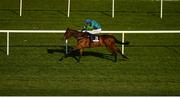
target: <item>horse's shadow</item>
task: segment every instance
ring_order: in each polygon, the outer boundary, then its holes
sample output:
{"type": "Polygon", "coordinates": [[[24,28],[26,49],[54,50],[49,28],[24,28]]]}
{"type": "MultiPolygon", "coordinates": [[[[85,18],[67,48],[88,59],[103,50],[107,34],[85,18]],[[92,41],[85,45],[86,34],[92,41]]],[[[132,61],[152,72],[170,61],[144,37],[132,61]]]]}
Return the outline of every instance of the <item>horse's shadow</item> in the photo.
{"type": "MultiPolygon", "coordinates": [[[[98,52],[92,51],[84,51],[82,57],[85,56],[92,56],[97,57],[103,59],[114,61],[114,56],[111,54],[106,54],[98,52]]],[[[59,53],[63,54],[62,58],[65,54],[66,48],[63,46],[61,46],[61,49],[47,49],[47,52],[50,54],[59,53]]],[[[75,59],[76,61],[80,60],[78,59],[79,55],[79,52],[77,51],[75,52],[70,53],[72,54],[67,54],[69,55],[65,58],[71,57],[75,59]]],[[[73,48],[69,46],[68,48],[71,49],[73,48]]],[[[59,61],[62,61],[60,58],[59,61]]],[[[124,60],[123,58],[122,60],[124,60]]]]}
{"type": "Polygon", "coordinates": [[[63,53],[66,52],[62,49],[47,49],[47,52],[50,54],[59,53],[63,53]]]}

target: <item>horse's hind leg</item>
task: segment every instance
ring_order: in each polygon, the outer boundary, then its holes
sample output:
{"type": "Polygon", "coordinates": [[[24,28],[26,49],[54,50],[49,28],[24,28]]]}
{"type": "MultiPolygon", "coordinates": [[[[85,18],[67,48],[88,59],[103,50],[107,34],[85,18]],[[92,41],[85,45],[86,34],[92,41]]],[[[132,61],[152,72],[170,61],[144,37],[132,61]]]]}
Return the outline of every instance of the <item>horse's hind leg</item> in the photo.
{"type": "Polygon", "coordinates": [[[113,46],[107,46],[106,44],[106,47],[110,53],[114,56],[114,62],[117,62],[117,52],[114,48],[113,46]]]}
{"type": "Polygon", "coordinates": [[[116,51],[120,54],[121,54],[122,57],[128,59],[128,57],[123,54],[122,53],[120,49],[116,47],[116,51]]]}
{"type": "Polygon", "coordinates": [[[128,59],[128,57],[126,57],[126,56],[122,54],[121,50],[117,47],[115,46],[117,45],[110,45],[112,46],[107,46],[108,50],[113,54],[115,58],[115,63],[117,60],[117,53],[120,53],[122,57],[128,59]]]}
{"type": "Polygon", "coordinates": [[[115,58],[114,62],[117,62],[117,54],[114,54],[114,58],[115,58]]]}

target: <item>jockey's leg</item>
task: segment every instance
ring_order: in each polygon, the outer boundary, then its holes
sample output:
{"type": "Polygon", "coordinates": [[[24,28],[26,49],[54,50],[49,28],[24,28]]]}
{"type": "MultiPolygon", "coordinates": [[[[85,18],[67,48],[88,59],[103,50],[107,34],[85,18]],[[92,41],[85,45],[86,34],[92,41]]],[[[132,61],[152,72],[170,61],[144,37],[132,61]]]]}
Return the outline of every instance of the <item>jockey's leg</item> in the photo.
{"type": "Polygon", "coordinates": [[[89,35],[88,36],[90,39],[91,41],[93,38],[93,34],[89,32],[85,32],[89,35]]]}
{"type": "Polygon", "coordinates": [[[101,30],[102,29],[95,29],[92,31],[93,35],[93,42],[98,42],[99,40],[99,34],[101,30]]]}

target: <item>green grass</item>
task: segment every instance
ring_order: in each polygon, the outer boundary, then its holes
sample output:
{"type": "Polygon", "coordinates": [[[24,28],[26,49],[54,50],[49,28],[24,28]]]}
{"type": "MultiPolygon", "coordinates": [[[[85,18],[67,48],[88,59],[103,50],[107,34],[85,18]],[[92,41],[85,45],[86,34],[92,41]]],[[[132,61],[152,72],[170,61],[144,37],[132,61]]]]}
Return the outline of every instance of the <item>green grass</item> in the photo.
{"type": "Polygon", "coordinates": [[[0,17],[1,21],[0,25],[0,29],[66,29],[67,27],[71,27],[76,29],[80,29],[83,24],[83,20],[87,18],[91,18],[96,20],[102,24],[103,30],[166,30],[179,29],[180,25],[179,23],[180,13],[179,15],[180,10],[179,1],[175,1],[171,2],[167,1],[164,2],[163,19],[162,21],[159,16],[160,6],[160,2],[156,1],[152,1],[138,0],[137,1],[131,0],[115,0],[115,18],[111,18],[111,0],[88,0],[90,1],[75,0],[71,1],[72,5],[71,4],[71,9],[70,18],[67,18],[67,0],[51,0],[51,2],[48,0],[44,0],[42,2],[35,0],[27,0],[23,2],[23,15],[21,18],[19,15],[19,5],[18,0],[2,0],[0,7],[0,17]]]}
{"type": "MultiPolygon", "coordinates": [[[[125,48],[125,54],[130,58],[126,61],[124,61],[121,56],[118,56],[118,62],[116,63],[112,62],[109,52],[104,49],[106,48],[86,49],[85,54],[82,58],[80,63],[76,63],[75,59],[71,57],[66,58],[62,61],[59,61],[60,57],[63,56],[64,42],[60,40],[62,38],[62,34],[13,34],[11,38],[10,56],[6,56],[6,50],[5,46],[1,45],[1,49],[0,62],[1,66],[0,71],[0,87],[1,85],[0,94],[3,95],[179,95],[180,91],[180,76],[179,78],[180,71],[179,66],[180,54],[179,50],[180,50],[179,34],[127,34],[126,37],[131,43],[128,47],[125,48]],[[103,58],[98,55],[99,53],[110,57],[103,58]],[[48,53],[48,50],[54,50],[54,53],[48,53]],[[28,41],[24,41],[25,38],[28,41]]],[[[75,43],[74,41],[70,41],[72,47],[75,43]]]]}
{"type": "MultiPolygon", "coordinates": [[[[44,95],[59,95],[98,95],[105,96],[112,95],[116,96],[120,95],[139,95],[144,96],[151,95],[180,95],[180,41],[179,34],[125,34],[125,39],[131,43],[125,49],[125,54],[130,58],[126,61],[119,55],[117,63],[112,62],[113,57],[110,54],[105,47],[90,49],[86,49],[80,63],[76,63],[75,59],[71,57],[66,58],[62,61],[58,61],[64,54],[64,45],[63,34],[10,34],[10,55],[6,57],[6,33],[0,33],[0,95],[14,95],[44,95]],[[53,51],[53,53],[47,52],[49,51],[53,51]]],[[[116,0],[115,13],[115,18],[111,18],[111,0],[91,0],[83,2],[80,0],[72,0],[72,8],[70,18],[67,18],[66,0],[45,0],[41,1],[33,0],[24,0],[24,7],[23,16],[19,18],[18,0],[2,0],[0,4],[0,29],[65,29],[68,27],[79,29],[83,24],[83,20],[86,18],[93,18],[100,22],[103,26],[103,30],[179,30],[180,26],[179,1],[169,2],[168,1],[164,2],[164,15],[162,21],[159,17],[159,2],[155,1],[136,0],[116,0]],[[91,6],[94,2],[98,5],[91,6]]],[[[73,39],[69,41],[69,45],[74,46],[76,41],[73,39]]],[[[112,34],[120,40],[121,34],[112,34]]]]}

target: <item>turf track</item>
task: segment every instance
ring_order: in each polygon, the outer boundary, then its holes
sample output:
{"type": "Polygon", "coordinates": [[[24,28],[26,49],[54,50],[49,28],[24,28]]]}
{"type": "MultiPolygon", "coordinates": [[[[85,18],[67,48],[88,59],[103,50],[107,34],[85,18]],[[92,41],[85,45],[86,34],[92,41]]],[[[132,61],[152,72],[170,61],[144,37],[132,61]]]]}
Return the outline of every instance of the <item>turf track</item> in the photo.
{"type": "MultiPolygon", "coordinates": [[[[60,62],[59,59],[64,53],[64,42],[62,34],[10,34],[10,56],[6,56],[6,34],[0,32],[0,95],[180,95],[180,41],[179,34],[126,34],[125,39],[131,42],[125,49],[125,54],[130,58],[126,61],[119,55],[117,63],[112,62],[112,58],[104,47],[93,49],[86,49],[83,57],[80,63],[76,63],[76,61],[73,57],[69,57],[60,62]]],[[[18,16],[17,0],[9,1],[11,0],[2,0],[3,4],[0,2],[0,29],[66,29],[67,27],[71,27],[77,29],[82,25],[82,21],[91,14],[95,14],[90,17],[101,22],[105,30],[175,30],[180,30],[180,21],[179,6],[180,2],[163,2],[167,6],[165,9],[165,14],[162,21],[159,17],[159,9],[156,9],[160,6],[158,2],[143,1],[136,1],[132,0],[127,2],[119,0],[115,1],[120,5],[116,7],[115,19],[111,19],[111,8],[105,9],[103,5],[107,7],[111,3],[105,0],[105,4],[97,0],[92,0],[88,3],[84,4],[81,0],[74,1],[73,9],[69,18],[66,17],[66,4],[65,0],[48,0],[44,0],[45,6],[40,1],[34,0],[28,0],[25,2],[26,6],[24,8],[23,17],[18,16]],[[95,2],[102,7],[96,6],[89,10],[87,6],[95,2]],[[79,7],[79,5],[85,5],[83,6],[79,7]],[[54,2],[60,2],[58,3],[52,3],[54,2]]],[[[71,46],[75,46],[75,40],[69,40],[71,46]]],[[[120,40],[121,34],[112,34],[120,40]]]]}

